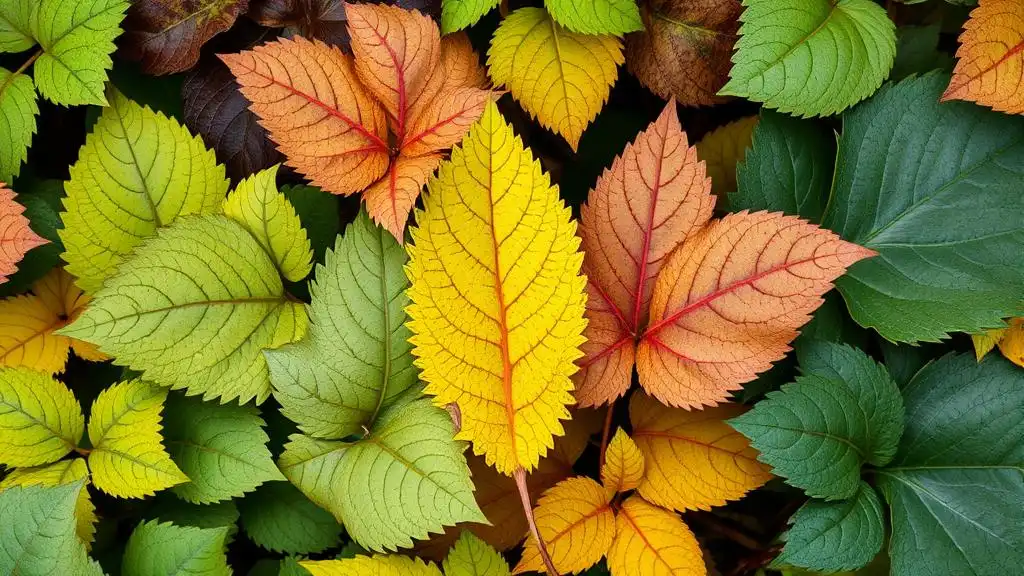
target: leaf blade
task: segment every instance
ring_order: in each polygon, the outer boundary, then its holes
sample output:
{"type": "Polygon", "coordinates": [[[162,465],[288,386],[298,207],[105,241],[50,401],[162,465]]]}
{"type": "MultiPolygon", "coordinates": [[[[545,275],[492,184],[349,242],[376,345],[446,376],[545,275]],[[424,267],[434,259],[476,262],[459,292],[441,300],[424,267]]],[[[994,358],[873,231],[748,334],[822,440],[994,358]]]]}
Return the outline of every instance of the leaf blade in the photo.
{"type": "Polygon", "coordinates": [[[984,0],[972,11],[959,40],[960,46],[957,51],[958,60],[951,81],[942,96],[943,101],[955,99],[972,101],[997,111],[1013,114],[1024,114],[1024,85],[1019,77],[1014,80],[1015,73],[1024,63],[1024,13],[1017,4],[1004,0],[984,0]]]}
{"type": "MultiPolygon", "coordinates": [[[[8,181],[18,175],[22,164],[26,161],[28,149],[36,130],[36,118],[39,113],[34,84],[31,78],[26,75],[16,75],[6,69],[0,68],[0,116],[4,121],[0,126],[0,137],[7,144],[0,153],[0,181],[8,181]]],[[[0,274],[5,275],[10,272],[0,274]]]]}
{"type": "Polygon", "coordinates": [[[79,405],[72,392],[64,385],[46,374],[22,368],[2,368],[0,372],[0,427],[4,432],[0,437],[0,461],[9,466],[34,466],[54,462],[67,454],[77,446],[83,434],[85,422],[79,405]]]}
{"type": "Polygon", "coordinates": [[[677,574],[692,574],[703,576],[707,573],[702,553],[694,535],[677,515],[648,503],[640,497],[633,495],[625,501],[616,518],[616,535],[608,555],[608,567],[615,576],[673,576],[677,574]]]}

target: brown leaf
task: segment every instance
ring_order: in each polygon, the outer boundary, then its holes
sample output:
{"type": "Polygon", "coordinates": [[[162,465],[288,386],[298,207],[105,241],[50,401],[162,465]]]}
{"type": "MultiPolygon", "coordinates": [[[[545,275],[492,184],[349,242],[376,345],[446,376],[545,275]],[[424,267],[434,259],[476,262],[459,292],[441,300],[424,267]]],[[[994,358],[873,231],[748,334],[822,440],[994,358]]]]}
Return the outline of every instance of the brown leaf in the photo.
{"type": "Polygon", "coordinates": [[[740,0],[648,0],[640,5],[646,31],[629,34],[626,39],[626,63],[629,71],[653,92],[664,98],[675,97],[682,105],[693,106],[711,105],[724,100],[715,94],[726,83],[731,65],[730,59],[739,25],[738,18],[742,8],[740,0]]]}
{"type": "MultiPolygon", "coordinates": [[[[317,39],[336,46],[347,47],[349,43],[349,38],[343,0],[253,0],[248,16],[263,26],[284,29],[284,35],[289,37],[297,35],[317,39]]],[[[440,0],[377,0],[363,3],[386,3],[407,9],[416,9],[438,20],[440,16],[440,0]]]]}

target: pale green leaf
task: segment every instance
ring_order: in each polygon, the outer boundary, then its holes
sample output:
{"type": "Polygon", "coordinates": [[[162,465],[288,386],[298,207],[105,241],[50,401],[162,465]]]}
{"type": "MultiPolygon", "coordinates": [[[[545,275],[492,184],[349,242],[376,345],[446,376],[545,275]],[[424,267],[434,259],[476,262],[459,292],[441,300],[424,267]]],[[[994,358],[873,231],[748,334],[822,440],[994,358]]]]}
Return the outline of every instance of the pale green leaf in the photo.
{"type": "Polygon", "coordinates": [[[203,529],[194,527],[183,527],[155,521],[139,523],[127,542],[122,563],[122,576],[231,576],[232,572],[227,565],[225,553],[225,543],[228,529],[224,527],[203,529]]]}
{"type": "Polygon", "coordinates": [[[35,41],[31,35],[31,20],[34,7],[39,0],[4,0],[0,5],[0,53],[9,52],[15,53],[25,51],[35,45],[35,41]]]}
{"type": "Polygon", "coordinates": [[[443,34],[449,34],[466,28],[474,24],[499,4],[500,0],[442,0],[441,29],[443,34]]]}
{"type": "Polygon", "coordinates": [[[84,458],[64,459],[41,467],[14,469],[0,484],[0,492],[15,486],[29,486],[38,485],[46,487],[60,486],[73,483],[79,483],[81,487],[75,506],[76,524],[76,531],[88,550],[96,532],[95,524],[97,520],[95,509],[87,489],[89,472],[84,458]]]}
{"type": "Polygon", "coordinates": [[[21,368],[0,369],[0,463],[16,467],[40,465],[56,461],[75,448],[81,439],[85,423],[81,408],[73,393],[63,384],[48,374],[21,368]]]}
{"type": "Polygon", "coordinates": [[[75,513],[78,496],[83,488],[83,480],[57,487],[31,486],[16,486],[0,492],[0,518],[4,519],[0,524],[0,574],[16,576],[90,576],[101,574],[88,557],[84,546],[77,536],[75,513]]]}
{"type": "Polygon", "coordinates": [[[15,74],[0,67],[0,142],[5,143],[0,149],[0,182],[9,182],[19,173],[21,165],[27,159],[27,152],[36,129],[36,118],[39,113],[35,90],[31,78],[23,74],[15,74]]]}
{"type": "Polygon", "coordinates": [[[261,404],[270,394],[269,372],[262,351],[296,340],[306,332],[308,321],[302,304],[288,299],[276,268],[255,239],[239,224],[221,215],[183,217],[141,245],[112,278],[108,279],[85,312],[60,333],[96,344],[119,364],[144,372],[146,379],[176,389],[187,389],[187,394],[243,403],[255,398],[261,404]]]}
{"type": "Polygon", "coordinates": [[[545,5],[554,20],[564,27],[574,32],[593,35],[606,34],[623,35],[627,33],[643,30],[644,26],[637,4],[635,0],[545,0],[545,5]]]}
{"type": "Polygon", "coordinates": [[[332,515],[309,500],[289,482],[269,482],[239,502],[242,526],[249,538],[258,545],[268,550],[290,554],[307,554],[321,552],[340,543],[342,527],[332,515]]]}
{"type": "Polygon", "coordinates": [[[464,530],[444,561],[443,565],[445,576],[509,576],[510,572],[508,564],[501,555],[492,547],[480,539],[468,530],[464,530]]]}

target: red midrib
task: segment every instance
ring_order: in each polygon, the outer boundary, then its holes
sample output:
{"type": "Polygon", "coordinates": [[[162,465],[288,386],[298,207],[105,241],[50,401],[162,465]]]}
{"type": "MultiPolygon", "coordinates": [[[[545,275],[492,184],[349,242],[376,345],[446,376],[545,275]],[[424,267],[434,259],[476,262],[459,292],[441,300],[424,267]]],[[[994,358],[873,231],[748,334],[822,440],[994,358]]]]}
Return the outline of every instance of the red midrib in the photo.
{"type": "Polygon", "coordinates": [[[1014,56],[1019,53],[1024,52],[1024,41],[1022,41],[1009,50],[1005,55],[995,62],[973,76],[968,76],[966,81],[961,83],[954,87],[951,86],[947,92],[955,92],[961,89],[968,84],[997,68],[1014,56]]]}
{"type": "Polygon", "coordinates": [[[655,170],[655,181],[651,193],[651,202],[647,227],[645,231],[644,243],[640,263],[640,270],[635,297],[633,315],[632,330],[635,334],[639,327],[641,308],[646,280],[646,275],[651,239],[653,233],[655,212],[661,185],[661,176],[665,145],[665,139],[661,139],[661,150],[659,154],[655,170]]]}
{"type": "Polygon", "coordinates": [[[452,122],[467,112],[465,107],[464,107],[456,113],[444,119],[405,142],[400,146],[403,150],[426,137],[427,135],[435,133],[439,128],[452,122]]]}
{"type": "Polygon", "coordinates": [[[407,102],[406,99],[406,90],[404,73],[405,71],[399,63],[397,55],[391,46],[375,27],[370,26],[370,28],[380,43],[387,51],[396,70],[397,92],[399,100],[398,107],[397,130],[396,130],[399,141],[404,140],[405,133],[406,111],[407,102]]]}

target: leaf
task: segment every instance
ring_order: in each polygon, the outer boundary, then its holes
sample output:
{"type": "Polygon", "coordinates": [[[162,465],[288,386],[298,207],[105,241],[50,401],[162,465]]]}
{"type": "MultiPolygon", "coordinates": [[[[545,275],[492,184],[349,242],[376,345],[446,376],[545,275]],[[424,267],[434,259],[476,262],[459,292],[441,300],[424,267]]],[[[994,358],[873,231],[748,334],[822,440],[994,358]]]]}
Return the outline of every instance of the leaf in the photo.
{"type": "Polygon", "coordinates": [[[670,256],[655,282],[650,312],[650,323],[637,349],[637,368],[643,389],[668,405],[690,408],[725,401],[729,393],[755,377],[785,355],[800,326],[806,323],[834,281],[852,263],[874,254],[871,250],[843,241],[830,232],[793,217],[767,212],[740,213],[713,222],[691,237],[670,256]]]}
{"type": "Polygon", "coordinates": [[[76,533],[88,550],[95,536],[97,519],[94,506],[90,498],[87,488],[89,471],[83,458],[61,460],[38,468],[19,468],[12,471],[0,484],[0,493],[16,486],[36,486],[53,487],[71,484],[78,484],[80,488],[75,504],[76,533]]]}
{"type": "Polygon", "coordinates": [[[895,26],[882,7],[870,0],[743,0],[745,9],[740,17],[741,25],[729,81],[718,94],[737,96],[764,103],[766,107],[805,117],[833,115],[857,103],[875,92],[889,73],[895,57],[895,26]]]}
{"type": "Polygon", "coordinates": [[[145,516],[146,519],[158,519],[163,522],[168,522],[180,526],[193,526],[199,528],[209,528],[228,527],[228,540],[234,537],[238,530],[236,524],[239,520],[240,514],[238,508],[233,500],[226,500],[218,503],[198,505],[185,502],[168,492],[163,492],[154,497],[154,504],[145,516]]]}
{"type": "Polygon", "coordinates": [[[759,460],[772,466],[773,472],[813,497],[834,500],[854,497],[859,487],[861,467],[866,463],[882,467],[892,459],[902,431],[903,407],[898,388],[884,369],[863,353],[836,343],[816,342],[818,356],[801,362],[806,375],[770,394],[749,412],[730,420],[730,425],[751,440],[751,444],[760,452],[759,460]]]}
{"type": "Polygon", "coordinates": [[[205,529],[177,526],[169,523],[151,522],[141,522],[129,537],[122,562],[122,572],[124,576],[229,576],[233,573],[227,564],[225,553],[225,542],[228,529],[224,527],[205,529]]]}
{"type": "Polygon", "coordinates": [[[584,277],[579,274],[582,257],[570,213],[540,167],[491,102],[480,120],[431,181],[422,211],[417,211],[417,227],[412,228],[407,273],[411,281],[408,312],[416,363],[436,405],[458,404],[463,419],[458,438],[473,441],[474,452],[508,476],[518,469],[532,470],[563,430],[559,421],[569,416],[566,406],[573,403],[571,379],[584,325],[584,277]]]}
{"type": "Polygon", "coordinates": [[[1008,327],[990,330],[979,334],[972,334],[971,336],[976,358],[979,361],[998,345],[1008,331],[1008,327]]]}
{"type": "Polygon", "coordinates": [[[508,564],[498,552],[468,531],[464,531],[448,555],[443,564],[445,576],[510,576],[508,564]]]}
{"type": "Polygon", "coordinates": [[[626,433],[619,429],[615,434],[607,447],[604,466],[601,471],[602,482],[606,489],[613,493],[625,492],[637,488],[644,478],[645,464],[644,456],[635,443],[626,433]]]}
{"type": "Polygon", "coordinates": [[[465,447],[452,439],[454,430],[448,414],[424,398],[385,410],[370,434],[355,442],[326,441],[293,434],[279,462],[280,469],[310,500],[331,512],[345,527],[352,539],[365,548],[380,551],[412,546],[411,538],[424,538],[430,533],[462,521],[486,521],[473,498],[473,486],[462,453],[465,447]]]}
{"type": "Polygon", "coordinates": [[[847,240],[879,252],[880,257],[855,265],[837,284],[854,319],[863,326],[874,328],[886,339],[897,342],[936,341],[955,331],[974,333],[1001,325],[1003,318],[1017,314],[1024,288],[1024,202],[1015,184],[1024,174],[1024,119],[1002,115],[963,103],[938,103],[947,77],[934,73],[884,87],[873,99],[845,115],[831,203],[823,223],[847,240]],[[959,224],[949,228],[951,217],[959,224]],[[888,153],[898,147],[900,154],[888,153]]]}
{"type": "Polygon", "coordinates": [[[363,197],[368,211],[372,218],[398,239],[402,239],[407,220],[424,185],[440,164],[442,159],[441,155],[432,154],[427,156],[413,158],[399,157],[392,162],[383,178],[369,187],[365,192],[363,197]]]}
{"type": "Polygon", "coordinates": [[[35,41],[31,36],[31,20],[34,4],[25,0],[8,2],[0,7],[0,53],[6,52],[15,53],[26,51],[35,45],[35,41]]]}
{"type": "Polygon", "coordinates": [[[327,249],[334,246],[337,237],[341,231],[341,226],[339,216],[339,197],[324,192],[315,187],[302,185],[286,185],[281,188],[282,192],[298,213],[303,228],[309,237],[314,256],[314,261],[323,263],[327,249]]]}
{"type": "Polygon", "coordinates": [[[862,480],[857,492],[851,499],[837,502],[809,501],[802,506],[790,520],[791,527],[786,534],[786,545],[774,561],[775,565],[790,564],[820,572],[831,573],[858,569],[868,564],[881,550],[885,533],[882,505],[874,489],[862,480]]]}
{"type": "Polygon", "coordinates": [[[466,28],[476,23],[486,14],[499,5],[500,0],[442,0],[441,32],[446,35],[466,28]]]}
{"type": "Polygon", "coordinates": [[[117,363],[145,373],[146,378],[160,385],[187,390],[190,395],[203,394],[204,399],[219,398],[223,403],[237,398],[241,404],[255,398],[258,405],[270,395],[269,372],[261,351],[297,340],[305,334],[308,321],[301,304],[288,299],[272,262],[252,236],[239,224],[223,216],[184,217],[139,247],[115,276],[108,279],[86,312],[60,333],[99,345],[102,351],[115,357],[117,363]]]}
{"type": "Polygon", "coordinates": [[[960,46],[957,52],[957,64],[948,87],[942,96],[942,100],[966,100],[1010,114],[1024,114],[1024,80],[1021,76],[1021,71],[1024,66],[1024,9],[1014,0],[981,0],[964,25],[964,31],[959,38],[960,46]]]}
{"type": "Polygon", "coordinates": [[[516,10],[503,20],[492,38],[488,58],[489,75],[497,85],[507,85],[512,94],[541,125],[563,136],[575,152],[586,126],[592,122],[605,103],[618,74],[617,66],[624,62],[621,40],[609,35],[590,36],[570,32],[555,22],[543,9],[526,7],[516,10]]]}
{"type": "MultiPolygon", "coordinates": [[[[36,130],[36,117],[39,113],[34,84],[31,78],[23,74],[15,74],[0,67],[0,141],[6,142],[4,148],[0,149],[0,181],[7,181],[18,175],[22,163],[26,162],[28,149],[36,130]]],[[[0,43],[4,42],[1,30],[0,32],[0,43]]],[[[3,18],[0,13],[0,25],[3,18]]]]}
{"type": "Polygon", "coordinates": [[[0,296],[7,297],[25,292],[34,284],[58,266],[63,248],[57,229],[62,226],[59,215],[63,193],[63,181],[52,179],[34,179],[26,176],[20,180],[20,188],[24,193],[18,197],[18,202],[24,206],[23,216],[29,220],[30,229],[47,242],[41,246],[29,250],[18,266],[18,270],[8,278],[7,282],[0,285],[0,296]]]}
{"type": "Polygon", "coordinates": [[[740,0],[703,0],[696,2],[685,0],[646,0],[640,4],[646,29],[626,37],[626,64],[629,71],[648,89],[665,99],[672,97],[685,106],[706,106],[720,103],[725,99],[716,95],[728,79],[730,60],[737,37],[741,7],[740,0]]]}
{"type": "Polygon", "coordinates": [[[343,0],[250,0],[250,8],[247,16],[263,26],[273,28],[284,28],[284,35],[288,37],[298,36],[322,41],[328,44],[340,47],[350,44],[343,0]]]}
{"type": "Polygon", "coordinates": [[[608,34],[621,36],[627,33],[645,30],[635,0],[593,0],[589,2],[575,2],[571,0],[545,0],[545,5],[552,18],[559,24],[572,32],[591,35],[608,34]]]}
{"type": "Polygon", "coordinates": [[[385,174],[388,165],[387,122],[385,110],[360,83],[350,57],[320,42],[297,38],[271,42],[237,54],[219,56],[233,73],[245,97],[251,102],[250,107],[287,159],[286,163],[307,177],[313,184],[331,193],[348,195],[364,189],[385,174]],[[315,75],[302,62],[316,63],[315,75]]]}
{"type": "Polygon", "coordinates": [[[889,77],[890,81],[899,81],[912,74],[924,74],[938,68],[951,71],[953,67],[953,57],[939,50],[940,35],[942,31],[939,24],[925,26],[902,26],[897,29],[897,42],[896,57],[889,77]]]}
{"type": "Polygon", "coordinates": [[[737,165],[742,161],[747,150],[751,145],[754,131],[759,122],[759,117],[753,116],[734,121],[718,128],[704,136],[702,140],[696,144],[698,159],[704,161],[712,184],[712,191],[718,199],[718,207],[722,209],[729,204],[728,194],[737,190],[737,165]]]}
{"type": "Polygon", "coordinates": [[[55,487],[31,486],[15,486],[0,492],[0,517],[18,520],[3,522],[0,526],[0,572],[19,576],[50,576],[56,574],[71,576],[91,576],[102,573],[91,566],[84,546],[76,534],[75,512],[79,494],[83,489],[83,482],[79,481],[55,487]]]}
{"type": "Polygon", "coordinates": [[[13,467],[34,466],[56,461],[76,448],[82,436],[85,423],[78,401],[67,387],[46,374],[22,368],[0,368],[0,432],[0,463],[13,467]]]}
{"type": "Polygon", "coordinates": [[[372,557],[360,556],[351,559],[337,560],[307,561],[300,562],[301,566],[310,572],[314,576],[441,576],[441,572],[432,564],[428,564],[419,559],[395,555],[376,555],[372,557]]]}
{"type": "Polygon", "coordinates": [[[742,413],[743,409],[736,405],[725,405],[698,411],[689,411],[665,406],[645,394],[636,393],[630,401],[630,418],[633,429],[632,437],[645,459],[645,473],[638,492],[648,501],[659,506],[680,511],[700,509],[705,510],[736,500],[767,482],[771,477],[767,467],[757,461],[757,453],[743,436],[730,428],[724,420],[742,413]]]}
{"type": "Polygon", "coordinates": [[[132,3],[125,23],[126,35],[121,54],[127,58],[141,62],[142,69],[148,74],[159,75],[186,71],[196,65],[199,59],[200,48],[214,36],[230,28],[239,14],[245,13],[248,8],[249,0],[137,0],[132,3]]]}
{"type": "Polygon", "coordinates": [[[141,498],[189,480],[170,458],[162,443],[160,418],[167,392],[140,380],[117,383],[100,393],[92,405],[89,424],[89,438],[93,446],[88,458],[94,484],[100,489],[116,497],[129,498],[141,498]]]}
{"type": "Polygon", "coordinates": [[[676,514],[649,504],[640,497],[633,495],[624,502],[616,518],[616,534],[608,555],[608,566],[613,576],[673,576],[679,574],[703,576],[707,573],[701,550],[693,534],[676,514]]]}
{"type": "Polygon", "coordinates": [[[23,214],[25,208],[15,201],[16,194],[0,182],[0,284],[6,282],[9,276],[17,271],[17,265],[28,251],[47,242],[46,240],[35,233],[29,226],[29,221],[23,214]]]}
{"type": "Polygon", "coordinates": [[[393,403],[418,380],[408,340],[411,332],[405,327],[408,282],[403,271],[407,256],[392,235],[372,223],[364,211],[360,213],[319,269],[311,287],[312,299],[309,309],[311,324],[309,337],[295,344],[266,352],[275,398],[281,405],[282,413],[295,422],[304,433],[319,438],[342,439],[373,425],[382,408],[393,403]]]}
{"type": "Polygon", "coordinates": [[[292,485],[285,482],[270,482],[262,486],[239,502],[242,526],[251,541],[268,550],[290,554],[305,554],[321,552],[340,543],[342,528],[330,513],[316,506],[292,485]]]}
{"type": "Polygon", "coordinates": [[[978,364],[967,354],[945,356],[922,369],[904,391],[906,427],[897,456],[889,466],[877,472],[878,484],[890,506],[892,533],[889,546],[893,576],[907,576],[924,573],[1011,574],[1024,562],[1024,535],[1019,528],[1024,522],[1024,507],[1006,504],[1024,500],[1024,446],[1018,441],[1024,424],[1024,371],[996,356],[978,364]]]}
{"type": "Polygon", "coordinates": [[[764,109],[760,122],[754,131],[752,145],[742,162],[736,166],[737,189],[729,195],[730,207],[735,210],[760,210],[777,211],[799,216],[814,222],[820,221],[830,192],[835,161],[836,136],[811,121],[797,119],[764,109]]]}
{"type": "Polygon", "coordinates": [[[655,122],[636,138],[602,175],[581,212],[580,234],[585,255],[585,271],[588,277],[587,324],[580,371],[576,378],[576,397],[581,406],[593,406],[611,402],[626,392],[630,387],[636,335],[645,327],[654,281],[669,255],[711,217],[715,199],[710,193],[711,183],[705,176],[704,163],[698,160],[695,148],[690,147],[677,118],[674,104],[669,103],[655,122]]]}
{"type": "Polygon", "coordinates": [[[78,278],[78,285],[88,293],[96,292],[141,242],[162,227],[169,226],[181,215],[212,212],[218,208],[228,188],[223,169],[199,138],[192,136],[175,121],[132,102],[117,92],[111,92],[107,106],[79,153],[78,160],[70,169],[71,178],[66,184],[67,195],[61,215],[64,227],[60,234],[66,250],[62,256],[67,263],[67,270],[78,278]]]}
{"type": "Polygon", "coordinates": [[[1004,334],[1000,339],[998,345],[1002,354],[1008,359],[1018,365],[1024,367],[1024,318],[1014,318],[1009,321],[1009,326],[1004,334]]]}

